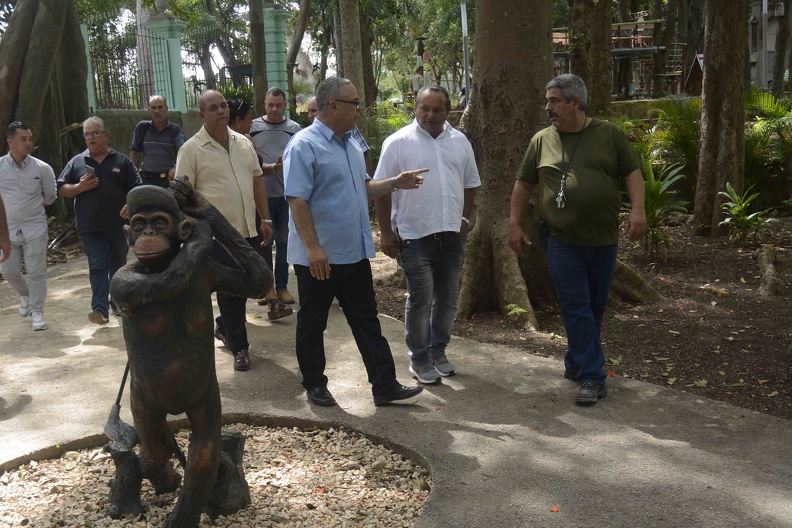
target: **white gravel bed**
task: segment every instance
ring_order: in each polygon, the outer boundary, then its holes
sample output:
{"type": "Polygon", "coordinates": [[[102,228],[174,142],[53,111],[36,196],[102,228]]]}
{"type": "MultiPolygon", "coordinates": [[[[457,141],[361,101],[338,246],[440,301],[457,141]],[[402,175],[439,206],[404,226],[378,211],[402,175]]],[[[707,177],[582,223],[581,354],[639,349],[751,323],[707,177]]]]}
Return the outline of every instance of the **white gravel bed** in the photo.
{"type": "MultiPolygon", "coordinates": [[[[235,527],[411,527],[421,512],[429,493],[429,477],[425,469],[382,446],[375,445],[363,435],[340,428],[325,430],[318,429],[278,428],[233,424],[223,429],[240,431],[246,438],[243,462],[253,504],[233,515],[212,520],[204,514],[200,526],[235,527]]],[[[156,496],[147,480],[143,480],[142,499],[144,513],[136,517],[114,521],[105,515],[109,480],[114,476],[115,468],[110,456],[100,448],[66,452],[61,458],[29,463],[0,475],[0,526],[71,527],[94,527],[117,526],[143,527],[160,526],[175,504],[178,492],[156,496]]],[[[180,431],[176,437],[185,453],[189,431],[180,431]]]]}

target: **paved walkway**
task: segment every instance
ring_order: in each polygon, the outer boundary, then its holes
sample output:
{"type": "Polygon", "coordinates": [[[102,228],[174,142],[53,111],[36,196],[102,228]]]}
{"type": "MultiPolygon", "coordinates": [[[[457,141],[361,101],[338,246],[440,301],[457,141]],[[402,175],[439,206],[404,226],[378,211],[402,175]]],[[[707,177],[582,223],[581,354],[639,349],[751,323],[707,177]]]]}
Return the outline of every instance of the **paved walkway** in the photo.
{"type": "MultiPolygon", "coordinates": [[[[320,409],[306,403],[294,355],[294,317],[269,324],[263,308],[249,302],[249,326],[253,369],[243,373],[233,372],[231,356],[219,350],[216,360],[225,413],[252,413],[271,423],[338,423],[390,441],[422,456],[433,475],[433,490],[417,527],[792,527],[792,428],[787,421],[638,381],[620,378],[610,380],[609,396],[592,408],[574,407],[575,384],[563,378],[563,364],[517,350],[455,338],[448,352],[461,374],[429,388],[409,404],[375,407],[352,336],[337,305],[333,308],[326,337],[330,387],[340,406],[320,409]]],[[[100,434],[116,395],[126,359],[121,330],[116,319],[103,328],[87,322],[90,295],[86,260],[82,258],[51,269],[46,332],[32,332],[29,320],[17,316],[17,300],[8,284],[0,284],[0,470],[60,447],[102,445],[100,434]]],[[[401,322],[382,317],[383,328],[395,352],[401,382],[409,382],[401,322]]],[[[126,394],[122,404],[122,419],[131,422],[126,394]]]]}

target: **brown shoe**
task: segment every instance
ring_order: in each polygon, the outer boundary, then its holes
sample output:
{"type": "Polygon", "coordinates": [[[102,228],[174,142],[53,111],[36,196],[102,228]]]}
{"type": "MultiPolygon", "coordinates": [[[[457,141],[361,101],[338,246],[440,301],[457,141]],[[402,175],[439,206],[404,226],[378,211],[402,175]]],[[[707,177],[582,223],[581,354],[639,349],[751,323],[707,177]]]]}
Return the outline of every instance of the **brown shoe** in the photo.
{"type": "Polygon", "coordinates": [[[109,321],[107,317],[101,313],[95,310],[93,310],[88,314],[88,318],[90,322],[98,325],[106,325],[109,321]]]}
{"type": "Polygon", "coordinates": [[[294,297],[290,294],[288,290],[284,288],[276,293],[280,301],[286,304],[291,304],[295,303],[294,297]]]}

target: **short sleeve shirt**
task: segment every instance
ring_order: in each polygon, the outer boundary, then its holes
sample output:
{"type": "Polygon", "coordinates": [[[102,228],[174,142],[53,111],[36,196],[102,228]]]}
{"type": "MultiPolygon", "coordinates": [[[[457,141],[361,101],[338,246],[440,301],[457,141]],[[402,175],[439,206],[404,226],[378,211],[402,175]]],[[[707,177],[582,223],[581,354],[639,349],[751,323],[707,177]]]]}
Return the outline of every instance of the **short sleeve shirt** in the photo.
{"type": "Polygon", "coordinates": [[[128,157],[110,148],[108,154],[100,164],[95,161],[87,150],[71,159],[64,168],[56,182],[59,189],[65,184],[78,184],[81,178],[86,172],[86,166],[92,166],[100,183],[97,187],[74,196],[74,204],[78,233],[95,232],[113,232],[122,228],[126,221],[119,214],[126,202],[126,195],[130,189],[142,183],[137,169],[128,157]]]}
{"type": "Polygon", "coordinates": [[[552,234],[567,245],[600,246],[618,243],[618,216],[621,206],[621,182],[629,174],[640,168],[640,161],[626,137],[617,127],[605,121],[593,119],[589,126],[579,133],[561,133],[551,126],[539,132],[532,138],[518,173],[518,179],[538,186],[538,208],[540,218],[546,221],[552,234]],[[557,206],[556,199],[559,190],[563,168],[567,171],[565,190],[566,202],[564,209],[557,206]]]}
{"type": "Polygon", "coordinates": [[[417,239],[435,233],[447,231],[459,232],[462,220],[465,190],[480,187],[481,183],[472,148],[466,136],[447,123],[438,137],[434,138],[415,121],[389,136],[384,142],[374,179],[380,180],[394,177],[403,171],[428,168],[429,172],[423,173],[424,181],[420,189],[410,190],[397,190],[391,194],[391,221],[393,229],[403,240],[417,239]]]}
{"type": "MultiPolygon", "coordinates": [[[[294,135],[301,130],[300,125],[293,120],[287,119],[280,123],[271,123],[262,117],[252,121],[250,133],[259,155],[264,163],[274,163],[284,152],[285,147],[294,135]]],[[[269,198],[284,197],[284,176],[282,172],[263,177],[264,184],[269,198]]]]}
{"type": "Polygon", "coordinates": [[[253,188],[254,178],[261,176],[262,172],[254,147],[247,137],[228,129],[229,139],[229,147],[228,151],[211,137],[203,126],[198,133],[188,140],[180,150],[176,164],[176,176],[187,176],[195,189],[202,193],[207,200],[214,205],[232,226],[245,238],[255,237],[257,233],[255,217],[256,212],[253,188]]]}
{"type": "Polygon", "coordinates": [[[187,140],[182,127],[177,124],[168,121],[164,129],[158,132],[152,121],[145,120],[139,122],[136,126],[130,141],[129,149],[144,154],[141,169],[147,172],[159,174],[166,173],[175,166],[178,151],[187,140]]]}
{"type": "MultiPolygon", "coordinates": [[[[294,197],[304,199],[311,213],[319,244],[327,254],[330,264],[351,264],[375,256],[368,211],[367,177],[363,155],[358,143],[352,139],[351,132],[345,134],[343,143],[317,118],[312,126],[297,133],[284,152],[285,193],[287,198],[294,197]]],[[[288,263],[308,266],[307,251],[290,214],[288,248],[288,263]]]]}

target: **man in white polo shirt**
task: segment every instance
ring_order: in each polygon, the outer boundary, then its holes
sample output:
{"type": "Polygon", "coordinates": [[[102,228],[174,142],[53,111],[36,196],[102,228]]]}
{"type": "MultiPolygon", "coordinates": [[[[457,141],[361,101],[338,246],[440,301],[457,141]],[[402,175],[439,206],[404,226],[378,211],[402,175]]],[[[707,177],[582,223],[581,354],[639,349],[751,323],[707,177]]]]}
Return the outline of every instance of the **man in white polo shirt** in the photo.
{"type": "Polygon", "coordinates": [[[456,369],[446,357],[446,349],[455,317],[465,238],[467,234],[476,189],[481,185],[472,148],[467,138],[446,121],[450,108],[450,98],[446,89],[434,84],[420,89],[416,97],[415,120],[385,140],[374,179],[378,180],[390,178],[404,171],[418,167],[428,167],[422,187],[409,193],[398,191],[375,200],[377,217],[381,231],[381,246],[384,253],[392,258],[397,258],[405,273],[409,295],[405,305],[405,335],[411,361],[410,371],[420,383],[435,383],[443,376],[455,375],[456,369]]]}

